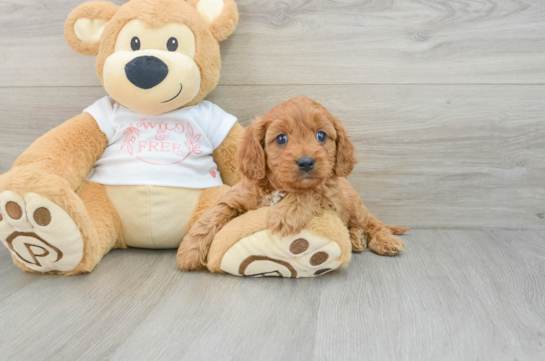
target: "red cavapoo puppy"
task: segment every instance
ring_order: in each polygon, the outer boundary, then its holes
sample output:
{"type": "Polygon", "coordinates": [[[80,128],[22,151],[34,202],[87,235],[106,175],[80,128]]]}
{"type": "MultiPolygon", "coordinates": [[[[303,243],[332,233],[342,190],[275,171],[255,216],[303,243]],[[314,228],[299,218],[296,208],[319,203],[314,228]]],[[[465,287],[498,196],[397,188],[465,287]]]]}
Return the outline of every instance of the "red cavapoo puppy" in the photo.
{"type": "Polygon", "coordinates": [[[355,149],[340,121],[332,115],[321,105],[306,97],[297,97],[277,105],[263,117],[257,119],[246,130],[243,143],[238,154],[238,167],[244,178],[224,195],[213,208],[207,211],[191,228],[181,244],[178,254],[178,263],[183,270],[194,270],[206,265],[206,258],[212,242],[218,231],[234,217],[266,205],[274,195],[280,195],[284,198],[269,210],[269,227],[273,233],[278,233],[282,236],[298,233],[306,227],[313,217],[320,215],[324,209],[334,209],[349,229],[353,251],[362,252],[367,246],[380,255],[395,255],[403,250],[404,243],[392,234],[401,234],[409,229],[384,224],[369,212],[359,195],[344,177],[348,176],[356,165],[355,149]],[[364,234],[367,242],[361,242],[364,234]]]}

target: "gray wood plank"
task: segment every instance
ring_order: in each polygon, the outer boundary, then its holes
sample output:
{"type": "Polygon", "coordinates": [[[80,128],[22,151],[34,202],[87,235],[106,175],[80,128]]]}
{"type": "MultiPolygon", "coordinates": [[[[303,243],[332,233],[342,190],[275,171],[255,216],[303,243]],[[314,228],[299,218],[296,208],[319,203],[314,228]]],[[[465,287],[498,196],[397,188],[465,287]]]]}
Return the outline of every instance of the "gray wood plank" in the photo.
{"type": "Polygon", "coordinates": [[[8,253],[0,243],[0,301],[10,297],[18,291],[22,289],[36,280],[37,275],[25,272],[14,272],[14,266],[9,251],[8,253]]]}
{"type": "Polygon", "coordinates": [[[317,321],[315,317],[319,307],[319,297],[321,290],[310,280],[251,280],[228,277],[224,280],[203,274],[195,288],[189,290],[182,284],[172,288],[170,292],[164,299],[134,332],[129,340],[119,347],[110,358],[114,360],[131,359],[138,358],[152,360],[170,359],[185,360],[255,360],[278,359],[311,360],[314,343],[314,334],[317,321]],[[150,341],[157,346],[150,349],[144,345],[150,341]],[[182,309],[188,311],[174,315],[173,311],[182,309]]]}
{"type": "MultiPolygon", "coordinates": [[[[545,84],[545,37],[545,9],[541,0],[490,0],[485,2],[440,0],[432,1],[414,1],[406,0],[377,2],[364,0],[344,1],[310,0],[272,1],[266,0],[238,0],[240,11],[240,24],[234,35],[222,45],[223,59],[222,84],[399,84],[478,83],[545,84]]],[[[16,1],[0,0],[0,7],[0,86],[91,86],[100,84],[95,74],[94,59],[75,53],[66,45],[63,35],[63,24],[70,11],[85,0],[20,0],[16,1]]],[[[119,5],[125,1],[115,0],[119,5]]]]}
{"type": "Polygon", "coordinates": [[[345,282],[332,283],[322,297],[315,343],[317,360],[350,359],[387,360],[536,360],[545,358],[545,327],[543,321],[545,317],[545,287],[545,244],[538,234],[524,231],[467,231],[439,230],[435,231],[410,231],[407,237],[407,252],[392,261],[390,265],[382,267],[384,260],[379,257],[369,257],[363,262],[352,263],[350,271],[362,276],[347,278],[345,282]]]}
{"type": "MultiPolygon", "coordinates": [[[[240,118],[245,126],[256,115],[265,113],[276,104],[294,96],[307,95],[322,103],[343,121],[357,147],[360,161],[350,179],[374,213],[385,221],[419,228],[440,227],[469,228],[488,227],[545,229],[545,193],[545,86],[441,86],[220,86],[207,98],[240,118]]],[[[0,173],[6,172],[19,154],[37,137],[74,115],[105,94],[102,88],[20,88],[0,89],[0,173]]]]}
{"type": "MultiPolygon", "coordinates": [[[[401,256],[392,258],[382,257],[368,252],[356,255],[348,268],[316,279],[247,279],[204,273],[182,273],[175,268],[175,251],[117,250],[108,255],[92,274],[80,277],[36,276],[27,284],[0,301],[0,354],[7,359],[64,359],[233,360],[248,359],[271,360],[536,360],[545,358],[545,243],[541,234],[535,231],[461,230],[413,230],[403,237],[408,248],[401,256]]],[[[8,277],[16,277],[21,271],[12,264],[2,272],[8,277]]],[[[7,249],[0,248],[0,261],[6,261],[7,249]]],[[[3,289],[5,279],[0,279],[0,293],[3,289]]]]}
{"type": "MultiPolygon", "coordinates": [[[[132,250],[128,253],[112,252],[96,270],[90,275],[72,277],[36,275],[30,284],[6,298],[0,304],[0,333],[3,337],[0,341],[0,353],[4,359],[33,359],[54,360],[63,359],[65,354],[70,354],[66,359],[82,358],[99,359],[100,354],[116,348],[118,344],[128,337],[132,329],[148,314],[172,283],[175,276],[180,276],[172,252],[154,252],[142,250],[132,250]]],[[[12,277],[17,277],[19,272],[13,264],[10,271],[12,277]]]]}

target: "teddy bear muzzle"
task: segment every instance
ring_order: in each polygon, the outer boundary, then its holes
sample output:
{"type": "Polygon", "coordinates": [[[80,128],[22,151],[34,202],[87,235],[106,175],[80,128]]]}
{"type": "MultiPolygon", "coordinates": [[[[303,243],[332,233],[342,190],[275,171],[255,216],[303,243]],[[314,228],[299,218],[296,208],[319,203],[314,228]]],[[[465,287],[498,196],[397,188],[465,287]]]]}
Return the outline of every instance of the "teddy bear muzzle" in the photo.
{"type": "Polygon", "coordinates": [[[192,58],[184,54],[154,49],[146,49],[137,51],[118,51],[108,57],[104,66],[104,86],[109,95],[125,107],[144,115],[153,116],[166,113],[183,106],[193,100],[199,91],[201,83],[201,74],[197,65],[192,58]]]}

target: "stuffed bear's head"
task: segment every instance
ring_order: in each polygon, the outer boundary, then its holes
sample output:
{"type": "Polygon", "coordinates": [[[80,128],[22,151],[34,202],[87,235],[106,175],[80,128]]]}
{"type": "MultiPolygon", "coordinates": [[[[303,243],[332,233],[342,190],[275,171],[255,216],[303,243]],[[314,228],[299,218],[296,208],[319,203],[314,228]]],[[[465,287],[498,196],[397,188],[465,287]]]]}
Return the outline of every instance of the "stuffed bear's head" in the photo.
{"type": "Polygon", "coordinates": [[[219,77],[221,65],[219,42],[227,38],[234,30],[238,21],[237,6],[233,0],[139,0],[132,0],[121,6],[107,2],[93,1],[82,4],[71,12],[65,24],[65,36],[68,43],[73,49],[83,54],[97,56],[96,70],[106,91],[120,104],[134,111],[151,116],[161,114],[185,106],[195,105],[216,87],[219,77]]]}

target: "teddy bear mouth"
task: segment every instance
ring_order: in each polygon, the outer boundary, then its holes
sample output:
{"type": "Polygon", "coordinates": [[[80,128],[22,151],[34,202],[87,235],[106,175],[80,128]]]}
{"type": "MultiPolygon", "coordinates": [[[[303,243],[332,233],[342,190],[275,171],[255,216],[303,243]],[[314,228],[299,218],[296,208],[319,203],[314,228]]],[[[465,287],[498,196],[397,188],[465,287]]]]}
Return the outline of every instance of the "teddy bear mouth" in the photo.
{"type": "Polygon", "coordinates": [[[183,89],[183,85],[181,83],[180,85],[180,89],[178,93],[172,98],[168,100],[161,102],[162,103],[166,103],[171,101],[178,97],[181,93],[183,89]]]}

